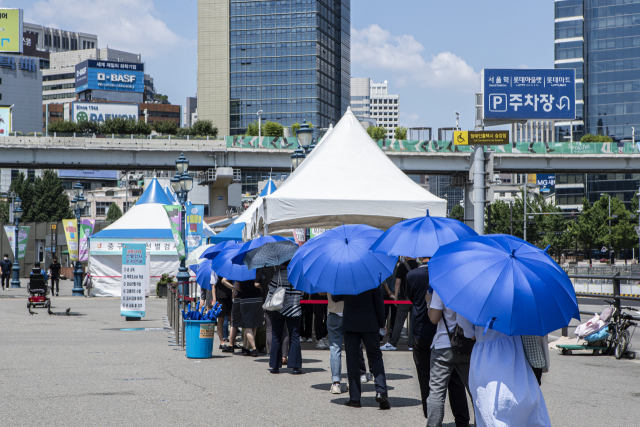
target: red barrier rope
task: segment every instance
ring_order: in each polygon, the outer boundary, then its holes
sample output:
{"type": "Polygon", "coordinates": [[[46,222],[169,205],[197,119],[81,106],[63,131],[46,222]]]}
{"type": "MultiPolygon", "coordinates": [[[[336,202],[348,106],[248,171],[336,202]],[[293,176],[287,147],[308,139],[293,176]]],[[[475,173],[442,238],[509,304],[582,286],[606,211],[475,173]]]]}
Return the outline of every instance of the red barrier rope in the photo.
{"type": "MultiPolygon", "coordinates": [[[[328,304],[328,300],[301,300],[300,303],[303,304],[328,304]]],[[[385,305],[386,304],[407,304],[411,305],[413,304],[409,301],[399,300],[384,300],[385,305]]]]}

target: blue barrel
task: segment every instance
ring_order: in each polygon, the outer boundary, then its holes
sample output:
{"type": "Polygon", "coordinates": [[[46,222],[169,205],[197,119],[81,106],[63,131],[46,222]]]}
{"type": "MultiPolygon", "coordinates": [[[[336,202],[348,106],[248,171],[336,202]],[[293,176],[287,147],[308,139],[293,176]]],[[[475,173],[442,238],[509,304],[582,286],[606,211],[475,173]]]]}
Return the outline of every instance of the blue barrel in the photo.
{"type": "Polygon", "coordinates": [[[212,358],[212,354],[215,328],[215,322],[208,320],[185,320],[186,355],[187,358],[192,358],[201,359],[212,358]]]}

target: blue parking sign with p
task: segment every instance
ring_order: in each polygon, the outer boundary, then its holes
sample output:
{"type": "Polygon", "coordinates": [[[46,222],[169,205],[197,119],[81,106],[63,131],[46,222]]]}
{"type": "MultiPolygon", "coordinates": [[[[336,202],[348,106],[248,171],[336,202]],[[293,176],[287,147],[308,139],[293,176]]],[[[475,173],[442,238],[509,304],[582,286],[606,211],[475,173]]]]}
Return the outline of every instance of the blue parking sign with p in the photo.
{"type": "Polygon", "coordinates": [[[489,107],[490,111],[495,112],[507,112],[507,94],[490,94],[489,99],[490,104],[489,107]]]}

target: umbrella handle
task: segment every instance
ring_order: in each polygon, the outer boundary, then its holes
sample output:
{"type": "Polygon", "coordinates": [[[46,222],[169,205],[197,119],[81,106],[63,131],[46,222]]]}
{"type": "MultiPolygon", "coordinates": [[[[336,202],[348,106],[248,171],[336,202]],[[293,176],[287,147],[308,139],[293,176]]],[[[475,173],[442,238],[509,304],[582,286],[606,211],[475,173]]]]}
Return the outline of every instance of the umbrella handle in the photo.
{"type": "Polygon", "coordinates": [[[492,326],[493,323],[496,319],[496,317],[492,317],[486,324],[485,328],[484,329],[483,336],[487,333],[488,329],[492,326]]]}

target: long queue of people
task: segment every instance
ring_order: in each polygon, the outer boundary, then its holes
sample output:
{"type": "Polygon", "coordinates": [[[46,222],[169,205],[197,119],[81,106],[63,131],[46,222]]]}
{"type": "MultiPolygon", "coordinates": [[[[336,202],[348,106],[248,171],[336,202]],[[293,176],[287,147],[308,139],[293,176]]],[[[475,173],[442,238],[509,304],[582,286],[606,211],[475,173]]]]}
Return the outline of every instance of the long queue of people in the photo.
{"type": "Polygon", "coordinates": [[[256,357],[262,354],[258,348],[259,328],[266,326],[266,351],[269,355],[270,372],[277,375],[285,364],[294,375],[302,373],[301,341],[311,341],[311,334],[315,331],[317,349],[330,349],[331,393],[340,394],[345,390],[341,382],[343,344],[346,356],[349,399],[345,406],[361,408],[361,383],[374,381],[379,409],[390,409],[382,351],[395,351],[407,316],[411,312],[409,345],[416,367],[424,415],[428,426],[441,427],[444,417],[445,399],[447,395],[456,426],[468,426],[471,420],[466,394],[471,394],[476,426],[493,425],[551,426],[540,388],[541,374],[549,369],[548,347],[542,337],[509,337],[499,332],[475,326],[445,306],[429,284],[428,257],[417,260],[407,258],[398,262],[394,275],[379,287],[356,295],[305,294],[293,288],[287,278],[287,264],[258,269],[255,280],[232,283],[224,278],[217,278],[212,290],[202,296],[209,305],[219,302],[223,309],[219,317],[218,335],[222,352],[233,353],[239,349],[244,355],[256,357]],[[263,311],[263,302],[280,288],[285,288],[283,307],[275,311],[263,311]],[[300,304],[304,300],[328,300],[328,304],[300,304]],[[501,394],[500,383],[504,384],[512,395],[501,394]],[[381,338],[390,333],[389,341],[380,347],[381,338]],[[241,327],[243,344],[235,342],[241,327]],[[384,305],[384,299],[401,303],[384,305]],[[385,325],[390,313],[391,319],[389,331],[385,325]],[[364,352],[370,368],[366,369],[364,352]]]}

